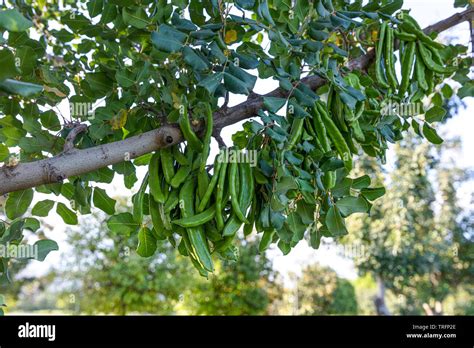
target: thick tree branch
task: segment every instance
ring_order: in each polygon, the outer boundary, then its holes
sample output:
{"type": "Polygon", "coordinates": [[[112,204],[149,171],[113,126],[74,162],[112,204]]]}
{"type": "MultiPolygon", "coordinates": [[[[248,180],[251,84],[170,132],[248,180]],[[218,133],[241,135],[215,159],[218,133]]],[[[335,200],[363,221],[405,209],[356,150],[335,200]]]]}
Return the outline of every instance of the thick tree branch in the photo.
{"type": "Polygon", "coordinates": [[[435,32],[439,33],[457,25],[465,21],[469,21],[473,19],[474,13],[474,6],[464,11],[453,15],[447,18],[425,28],[424,31],[427,33],[435,32]]]}
{"type": "MultiPolygon", "coordinates": [[[[0,167],[0,194],[21,190],[45,184],[59,182],[66,178],[91,172],[107,166],[140,156],[158,149],[179,143],[183,141],[182,135],[179,129],[173,126],[165,126],[158,129],[141,134],[127,139],[82,150],[74,149],[60,155],[46,159],[27,163],[21,163],[13,167],[0,167]]],[[[243,120],[256,116],[258,111],[263,105],[263,96],[251,95],[245,102],[225,110],[219,110],[214,115],[215,128],[220,129],[243,120]]],[[[473,9],[470,9],[452,16],[426,28],[426,33],[443,31],[473,17],[473,9]]],[[[375,56],[372,49],[367,54],[350,61],[348,65],[349,70],[366,70],[375,56]]],[[[319,76],[309,76],[302,79],[302,83],[315,90],[327,82],[319,76]]],[[[264,96],[279,97],[284,98],[288,96],[288,91],[278,88],[264,96]]]]}
{"type": "Polygon", "coordinates": [[[5,193],[24,189],[44,184],[60,182],[66,178],[83,174],[99,169],[106,166],[122,162],[170,145],[176,144],[182,141],[181,131],[177,128],[172,126],[167,126],[120,141],[80,150],[74,148],[55,157],[28,163],[20,163],[16,166],[12,167],[4,167],[0,168],[0,195],[5,193]]]}

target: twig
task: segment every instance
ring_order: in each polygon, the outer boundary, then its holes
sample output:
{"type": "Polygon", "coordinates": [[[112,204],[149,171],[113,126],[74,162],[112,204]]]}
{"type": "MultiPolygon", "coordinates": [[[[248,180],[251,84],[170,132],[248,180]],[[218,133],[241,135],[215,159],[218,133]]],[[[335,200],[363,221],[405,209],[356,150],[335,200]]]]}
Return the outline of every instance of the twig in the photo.
{"type": "Polygon", "coordinates": [[[78,123],[74,123],[72,129],[69,133],[65,140],[65,142],[62,153],[66,153],[70,151],[74,148],[74,142],[77,136],[81,133],[86,131],[87,129],[87,125],[78,123]]]}
{"type": "Polygon", "coordinates": [[[224,141],[221,135],[221,132],[222,128],[218,127],[220,128],[215,127],[213,131],[213,136],[216,140],[219,146],[219,148],[226,147],[228,147],[227,146],[224,141]]]}

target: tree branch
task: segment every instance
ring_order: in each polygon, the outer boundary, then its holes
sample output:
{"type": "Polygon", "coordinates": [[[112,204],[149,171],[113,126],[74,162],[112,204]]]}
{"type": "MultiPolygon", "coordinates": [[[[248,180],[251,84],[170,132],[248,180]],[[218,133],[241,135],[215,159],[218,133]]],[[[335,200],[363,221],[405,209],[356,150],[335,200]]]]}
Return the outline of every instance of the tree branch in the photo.
{"type": "Polygon", "coordinates": [[[72,149],[57,156],[33,162],[21,163],[12,167],[3,166],[0,170],[0,195],[5,193],[33,187],[44,184],[60,182],[66,178],[91,172],[106,166],[122,162],[128,159],[132,159],[161,148],[179,143],[183,140],[179,128],[172,126],[166,126],[124,140],[85,149],[72,149]]]}
{"type": "MultiPolygon", "coordinates": [[[[88,173],[110,165],[116,164],[128,159],[132,159],[153,151],[182,142],[183,138],[179,128],[171,125],[167,125],[160,128],[120,141],[80,150],[72,149],[57,156],[33,162],[19,164],[13,167],[4,166],[0,168],[0,195],[10,192],[26,189],[45,184],[59,182],[69,177],[88,173]]],[[[263,97],[280,97],[285,99],[288,95],[288,91],[278,88],[264,96],[252,95],[243,103],[225,110],[219,110],[214,113],[214,124],[216,128],[220,129],[243,120],[256,116],[258,111],[263,105],[263,97]]],[[[426,33],[443,31],[473,17],[473,9],[471,8],[465,11],[454,15],[424,29],[426,33]]],[[[374,57],[374,50],[370,50],[367,54],[350,61],[347,66],[348,70],[365,70],[370,64],[374,57]]],[[[319,76],[307,76],[300,81],[313,90],[317,89],[327,82],[319,76]]]]}
{"type": "Polygon", "coordinates": [[[78,135],[83,132],[87,131],[87,125],[79,123],[75,124],[73,124],[72,129],[67,136],[65,142],[63,149],[63,153],[70,152],[74,147],[74,143],[78,135]]]}

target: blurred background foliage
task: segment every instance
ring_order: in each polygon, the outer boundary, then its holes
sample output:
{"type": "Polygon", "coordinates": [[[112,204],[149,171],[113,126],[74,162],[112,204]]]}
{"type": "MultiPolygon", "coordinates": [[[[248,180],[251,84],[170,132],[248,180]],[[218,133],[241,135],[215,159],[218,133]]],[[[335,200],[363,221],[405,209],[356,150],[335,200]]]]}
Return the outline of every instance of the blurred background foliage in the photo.
{"type": "MultiPolygon", "coordinates": [[[[316,264],[306,264],[301,273],[286,280],[274,269],[267,255],[258,252],[258,240],[241,240],[239,247],[240,257],[237,262],[219,261],[215,275],[206,280],[195,273],[188,261],[173,251],[168,241],[160,245],[161,252],[148,259],[139,257],[135,251],[136,241],[128,236],[113,233],[107,228],[104,215],[98,213],[82,218],[81,224],[68,230],[68,257],[47,274],[34,278],[22,277],[21,272],[27,263],[14,264],[17,275],[13,288],[0,290],[6,293],[12,304],[6,312],[22,312],[88,314],[130,314],[135,313],[168,315],[179,314],[208,315],[338,315],[405,314],[418,315],[457,314],[474,315],[474,229],[473,211],[460,208],[456,192],[459,186],[471,178],[472,174],[454,165],[459,142],[452,140],[436,147],[418,141],[416,137],[409,137],[394,149],[394,163],[389,172],[371,159],[361,159],[357,174],[363,174],[368,167],[375,174],[371,179],[386,186],[388,192],[373,205],[370,217],[359,215],[351,216],[348,226],[351,233],[343,240],[348,250],[358,250],[345,256],[352,259],[360,277],[353,280],[342,279],[332,269],[316,264]]],[[[118,197],[123,211],[127,209],[125,199],[118,197]]]]}

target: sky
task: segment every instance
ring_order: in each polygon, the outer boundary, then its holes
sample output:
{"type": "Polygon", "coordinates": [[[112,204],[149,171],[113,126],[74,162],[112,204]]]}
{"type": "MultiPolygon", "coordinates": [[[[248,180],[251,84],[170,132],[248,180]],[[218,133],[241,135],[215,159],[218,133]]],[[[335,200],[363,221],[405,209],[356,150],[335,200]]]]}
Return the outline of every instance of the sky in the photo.
{"type": "MultiPolygon", "coordinates": [[[[276,270],[280,271],[287,285],[291,287],[291,274],[299,275],[303,266],[315,262],[332,267],[343,278],[354,279],[358,276],[350,258],[343,258],[341,254],[349,255],[359,250],[345,249],[339,246],[324,244],[317,250],[310,248],[305,241],[301,241],[288,255],[284,256],[274,244],[267,253],[272,260],[276,270]]],[[[462,144],[462,154],[456,158],[456,163],[459,167],[474,169],[474,157],[471,152],[474,147],[473,126],[474,98],[465,98],[466,108],[440,128],[441,134],[447,138],[460,137],[462,144]]],[[[412,9],[411,15],[418,20],[421,26],[425,27],[460,11],[453,7],[454,0],[405,0],[403,8],[412,9]]],[[[46,232],[48,237],[57,241],[60,247],[60,251],[51,253],[44,262],[33,261],[23,274],[36,275],[44,274],[53,265],[58,265],[71,250],[66,242],[65,223],[52,211],[47,222],[55,228],[46,232]]],[[[467,46],[469,39],[469,24],[465,23],[440,34],[441,39],[455,37],[457,42],[467,46]]],[[[117,175],[112,184],[108,185],[97,185],[106,189],[110,196],[131,196],[130,191],[124,187],[122,177],[117,175]]],[[[264,94],[278,87],[278,83],[270,79],[264,80],[259,79],[256,84],[256,93],[264,94]]],[[[466,185],[460,189],[459,196],[462,206],[468,206],[473,192],[472,185],[466,185]]],[[[233,133],[241,129],[242,122],[225,128],[222,133],[223,138],[227,145],[232,145],[231,137],[233,133]]],[[[229,102],[229,107],[245,101],[246,96],[232,95],[229,102]]],[[[145,173],[145,167],[139,167],[137,173],[139,181],[135,187],[135,191],[145,173]]],[[[213,138],[211,158],[217,153],[217,144],[213,138]]],[[[389,150],[387,169],[391,167],[394,162],[389,150]]],[[[69,111],[66,103],[60,107],[62,113],[67,115],[69,111]]],[[[36,199],[44,199],[37,194],[36,199]]]]}

